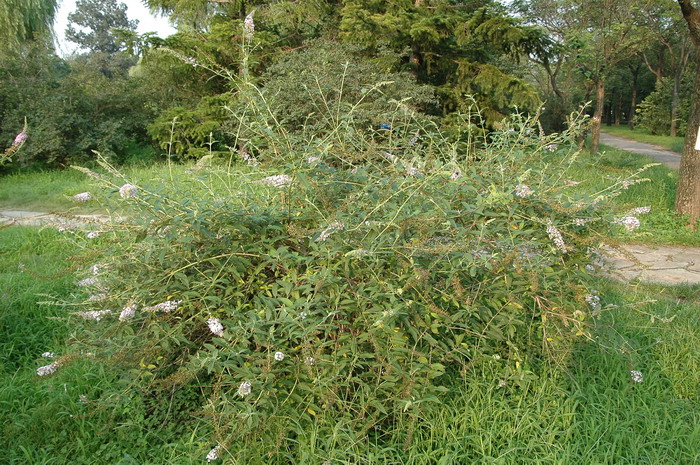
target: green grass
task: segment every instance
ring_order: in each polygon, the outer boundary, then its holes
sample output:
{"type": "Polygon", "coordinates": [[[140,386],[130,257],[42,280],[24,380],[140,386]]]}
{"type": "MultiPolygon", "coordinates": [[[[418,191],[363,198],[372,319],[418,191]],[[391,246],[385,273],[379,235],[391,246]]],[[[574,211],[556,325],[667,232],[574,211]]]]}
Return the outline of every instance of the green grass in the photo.
{"type": "MultiPolygon", "coordinates": [[[[636,207],[651,206],[651,213],[640,216],[641,227],[630,233],[624,231],[620,227],[619,240],[627,242],[700,246],[700,234],[692,231],[686,218],[679,216],[674,210],[675,198],[679,171],[660,165],[649,168],[641,176],[648,181],[632,185],[611,201],[620,213],[636,207]]],[[[601,155],[582,154],[581,162],[574,166],[570,174],[573,179],[582,183],[577,188],[594,192],[604,188],[614,179],[627,176],[646,164],[655,163],[652,159],[642,155],[630,153],[606,146],[601,146],[601,155]]]]}
{"type": "MultiPolygon", "coordinates": [[[[287,439],[296,452],[277,461],[265,456],[270,444],[247,449],[245,444],[232,445],[223,463],[333,463],[426,465],[431,464],[700,464],[700,342],[700,287],[626,286],[602,280],[597,284],[605,310],[592,329],[592,338],[579,341],[566,366],[540,368],[538,377],[520,386],[512,382],[499,386],[500,379],[486,366],[469,374],[466,380],[454,379],[452,391],[426,409],[408,441],[406,424],[388,425],[368,442],[340,443],[309,430],[307,436],[287,439]],[[356,458],[350,462],[332,461],[339,448],[356,458]],[[645,381],[636,384],[631,380],[630,370],[642,371],[645,381]]],[[[0,229],[0,286],[5,294],[0,302],[0,429],[0,464],[201,464],[213,441],[208,431],[199,428],[176,393],[168,393],[167,400],[151,398],[129,390],[109,368],[84,357],[46,380],[35,377],[35,368],[48,362],[38,356],[47,349],[62,355],[71,351],[70,327],[62,317],[67,310],[58,305],[38,305],[48,293],[60,298],[77,292],[74,284],[87,264],[72,261],[77,246],[54,231],[15,227],[0,229]],[[121,397],[98,407],[92,401],[116,391],[121,397]],[[184,421],[169,424],[163,420],[167,410],[184,421]],[[88,403],[78,402],[80,394],[87,396],[88,403]],[[19,262],[31,272],[21,272],[19,262]]]]}
{"type": "MultiPolygon", "coordinates": [[[[44,212],[51,211],[89,213],[102,211],[114,208],[115,204],[106,196],[97,194],[102,193],[102,189],[97,187],[96,181],[76,170],[66,169],[15,173],[0,177],[0,210],[19,209],[44,212]],[[84,192],[91,192],[96,199],[86,203],[78,203],[70,198],[75,195],[84,192]]],[[[123,168],[123,174],[138,185],[159,185],[172,174],[173,178],[182,179],[190,177],[186,171],[192,168],[193,164],[174,164],[170,166],[163,163],[159,163],[148,166],[130,166],[123,168]]]]}
{"type": "Polygon", "coordinates": [[[181,431],[161,427],[161,418],[152,414],[154,407],[138,395],[125,389],[121,401],[108,408],[96,408],[92,402],[106,392],[113,392],[120,381],[102,366],[84,357],[60,370],[54,376],[44,379],[36,377],[36,369],[51,362],[40,355],[49,350],[59,356],[77,352],[70,344],[71,334],[65,316],[72,309],[57,305],[45,305],[38,302],[66,298],[78,291],[74,282],[84,276],[83,269],[90,265],[74,261],[71,257],[78,247],[68,238],[51,229],[10,226],[0,230],[0,348],[0,464],[73,464],[192,463],[191,457],[202,447],[197,434],[186,436],[181,431]],[[80,395],[87,396],[88,403],[79,402],[80,395]]]}
{"type": "Polygon", "coordinates": [[[678,153],[682,153],[684,144],[684,137],[675,137],[660,135],[656,135],[650,134],[646,129],[638,128],[632,130],[627,126],[603,126],[602,130],[613,135],[630,139],[640,142],[656,145],[678,153]]]}

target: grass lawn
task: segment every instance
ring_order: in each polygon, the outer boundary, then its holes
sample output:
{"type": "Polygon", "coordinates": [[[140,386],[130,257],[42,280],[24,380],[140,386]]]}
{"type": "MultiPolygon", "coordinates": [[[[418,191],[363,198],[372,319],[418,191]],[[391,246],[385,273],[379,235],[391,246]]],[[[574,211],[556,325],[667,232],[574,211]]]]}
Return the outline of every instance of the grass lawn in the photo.
{"type": "MultiPolygon", "coordinates": [[[[619,231],[619,239],[624,242],[700,246],[700,234],[691,230],[686,219],[676,214],[674,209],[678,172],[659,164],[648,169],[641,175],[646,181],[632,185],[612,201],[617,209],[622,212],[630,210],[636,207],[651,206],[651,213],[640,216],[641,227],[631,232],[619,231]]],[[[595,192],[608,186],[613,179],[624,177],[650,163],[655,163],[652,159],[642,155],[630,153],[606,146],[601,146],[601,156],[593,156],[587,153],[582,153],[580,162],[574,166],[570,173],[572,179],[581,183],[577,188],[595,192]]]]}
{"type": "MultiPolygon", "coordinates": [[[[115,208],[117,204],[111,203],[107,195],[97,195],[103,191],[95,180],[73,169],[13,173],[0,177],[0,209],[21,209],[33,211],[52,211],[88,213],[97,212],[115,208]],[[96,200],[83,203],[77,202],[70,197],[83,192],[90,192],[96,200]]],[[[122,172],[131,182],[141,186],[160,185],[172,177],[179,180],[190,177],[187,171],[193,168],[194,164],[172,164],[158,163],[146,167],[137,165],[123,168],[122,172]]],[[[95,169],[101,173],[105,170],[95,169]]]]}
{"type": "Polygon", "coordinates": [[[641,142],[659,146],[678,153],[682,153],[684,144],[684,137],[675,137],[660,135],[656,135],[650,134],[646,129],[638,128],[632,130],[627,126],[603,126],[602,131],[618,136],[641,142]]]}
{"type": "MultiPolygon", "coordinates": [[[[592,329],[592,339],[580,341],[565,366],[539,368],[539,377],[522,386],[500,384],[487,365],[470,373],[465,381],[455,377],[452,390],[439,401],[429,406],[407,442],[405,434],[410,425],[386,425],[388,430],[368,441],[333,445],[354,454],[353,462],[334,462],[327,452],[334,438],[317,437],[313,430],[293,440],[296,450],[275,461],[266,455],[269,445],[232,447],[223,463],[279,464],[308,463],[404,464],[409,465],[481,463],[526,464],[691,464],[700,461],[700,323],[700,287],[626,286],[600,279],[598,286],[604,310],[592,329]],[[630,370],[641,371],[644,382],[633,382],[630,370]]],[[[193,419],[167,423],[163,420],[178,414],[177,403],[153,406],[153,400],[124,388],[116,398],[98,407],[91,402],[108,392],[113,394],[121,382],[108,367],[84,358],[46,379],[36,377],[36,368],[51,361],[40,356],[47,349],[61,355],[78,349],[71,346],[70,327],[62,317],[69,310],[57,305],[38,305],[49,294],[60,299],[78,291],[74,284],[88,264],[71,260],[77,246],[55,231],[13,226],[0,231],[0,281],[5,294],[0,304],[1,339],[0,394],[0,464],[179,464],[202,463],[211,443],[211,434],[193,419]]]]}

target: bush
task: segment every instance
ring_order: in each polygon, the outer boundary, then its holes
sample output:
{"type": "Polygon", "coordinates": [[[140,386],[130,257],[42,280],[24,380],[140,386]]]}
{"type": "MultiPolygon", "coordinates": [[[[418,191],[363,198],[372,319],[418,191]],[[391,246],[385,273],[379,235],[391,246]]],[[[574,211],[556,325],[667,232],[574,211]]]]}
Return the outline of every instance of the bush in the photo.
{"type": "Polygon", "coordinates": [[[305,48],[288,54],[280,59],[270,67],[263,77],[264,86],[263,91],[270,110],[284,127],[292,131],[304,130],[311,134],[326,133],[337,128],[339,117],[352,117],[354,126],[361,128],[379,128],[382,124],[389,125],[395,117],[396,102],[402,102],[407,111],[427,114],[435,111],[437,100],[431,87],[426,85],[419,85],[411,73],[398,70],[402,59],[400,55],[386,51],[374,60],[362,55],[360,48],[327,40],[315,40],[305,48]]]}
{"type": "MultiPolygon", "coordinates": [[[[497,381],[517,386],[535,376],[538,362],[565,357],[572,340],[586,335],[586,322],[600,307],[598,298],[586,285],[591,256],[588,247],[596,245],[612,219],[603,217],[601,206],[627,179],[593,197],[577,197],[564,181],[567,169],[575,160],[573,141],[577,127],[564,135],[546,136],[536,131],[536,121],[514,119],[472,151],[464,151],[434,127],[423,127],[418,138],[411,124],[374,131],[351,125],[352,115],[346,115],[329,137],[301,138],[266,120],[239,119],[250,134],[257,129],[259,165],[238,167],[199,166],[190,187],[182,185],[182,197],[170,198],[162,190],[131,186],[106,164],[114,180],[105,182],[134,205],[133,212],[104,237],[104,260],[94,285],[107,294],[105,301],[81,300],[84,313],[78,313],[80,349],[115,367],[126,385],[150,397],[161,398],[185,391],[191,413],[207,419],[217,455],[234,454],[239,462],[296,464],[305,458],[350,460],[352,452],[389,434],[409,436],[424,410],[455,383],[486,362],[498,375],[497,381]],[[297,445],[310,430],[319,436],[313,451],[299,449],[297,445]]],[[[249,115],[270,115],[251,98],[249,115]]],[[[255,88],[242,81],[241,95],[255,94],[255,88]]]]}
{"type": "Polygon", "coordinates": [[[93,159],[94,149],[118,163],[124,155],[124,147],[133,142],[145,148],[151,143],[146,136],[146,122],[153,116],[146,104],[148,97],[137,80],[129,79],[126,74],[131,62],[129,58],[120,55],[110,56],[96,54],[74,58],[68,62],[47,54],[44,50],[30,50],[24,60],[7,61],[0,66],[0,99],[4,104],[0,112],[0,137],[11,141],[21,127],[22,122],[26,118],[29,126],[28,139],[23,151],[16,158],[16,165],[61,166],[93,159]]]}

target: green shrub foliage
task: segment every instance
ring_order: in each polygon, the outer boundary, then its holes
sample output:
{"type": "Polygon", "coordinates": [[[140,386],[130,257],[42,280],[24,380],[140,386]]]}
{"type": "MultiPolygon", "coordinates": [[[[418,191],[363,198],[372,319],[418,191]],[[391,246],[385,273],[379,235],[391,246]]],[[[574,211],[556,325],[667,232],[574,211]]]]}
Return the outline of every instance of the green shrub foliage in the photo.
{"type": "MultiPolygon", "coordinates": [[[[535,375],[538,361],[564,357],[572,340],[586,335],[586,321],[599,307],[597,297],[586,287],[590,250],[613,221],[602,214],[604,200],[615,193],[623,181],[593,197],[578,197],[565,173],[576,157],[572,143],[578,127],[560,136],[545,136],[531,120],[513,119],[487,140],[453,144],[438,128],[395,121],[394,126],[374,131],[352,126],[352,117],[340,118],[336,131],[322,137],[302,137],[273,124],[261,99],[250,98],[249,117],[238,116],[243,132],[257,133],[254,153],[241,150],[242,161],[222,167],[201,163],[175,199],[156,188],[134,186],[106,164],[111,177],[101,176],[134,210],[100,237],[105,247],[96,281],[87,283],[103,290],[106,300],[90,299],[80,302],[81,350],[117,368],[126,386],[152,397],[186,391],[191,414],[206,420],[212,432],[213,455],[235,454],[238,460],[271,463],[245,454],[263,444],[282,463],[300,462],[294,439],[312,430],[337,441],[319,441],[318,457],[345,460],[342,444],[372,441],[397,422],[406,422],[406,441],[423,408],[449,390],[456,376],[468,379],[474,368],[488,362],[502,382],[515,386],[535,375]]],[[[261,95],[246,81],[239,83],[242,95],[261,95]]]]}
{"type": "Polygon", "coordinates": [[[418,84],[414,75],[408,72],[398,72],[403,56],[386,50],[374,59],[362,55],[360,48],[331,41],[316,40],[306,48],[284,56],[270,67],[263,77],[265,83],[264,92],[271,110],[285,126],[294,131],[303,129],[311,133],[327,132],[336,128],[340,115],[352,116],[355,127],[378,127],[383,123],[389,123],[398,101],[404,101],[406,106],[415,112],[436,113],[437,101],[432,87],[418,84]],[[341,110],[334,115],[330,108],[341,110]]]}
{"type": "MultiPolygon", "coordinates": [[[[656,88],[638,105],[637,112],[636,124],[653,134],[658,135],[669,135],[671,126],[671,116],[673,85],[673,80],[669,78],[665,78],[656,83],[656,88]]],[[[693,80],[691,74],[687,72],[681,82],[680,91],[680,98],[677,119],[678,136],[684,136],[687,128],[687,122],[690,111],[690,100],[682,97],[691,94],[692,90],[693,80]]]]}

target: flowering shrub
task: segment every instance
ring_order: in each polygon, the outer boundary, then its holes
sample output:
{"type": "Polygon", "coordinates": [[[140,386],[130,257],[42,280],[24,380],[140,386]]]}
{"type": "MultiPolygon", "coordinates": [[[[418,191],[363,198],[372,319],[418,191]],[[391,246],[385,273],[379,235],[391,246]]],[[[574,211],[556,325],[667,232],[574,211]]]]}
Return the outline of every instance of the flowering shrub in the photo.
{"type": "MultiPolygon", "coordinates": [[[[468,378],[475,367],[488,362],[499,375],[497,381],[515,386],[533,376],[532,365],[544,357],[564,357],[571,340],[586,335],[587,316],[601,306],[586,285],[589,250],[614,223],[601,207],[629,178],[593,196],[578,194],[564,178],[576,155],[573,138],[577,130],[549,137],[536,130],[536,122],[515,118],[503,131],[492,134],[490,142],[467,146],[451,142],[436,127],[395,126],[375,132],[341,126],[337,137],[298,139],[264,120],[257,126],[241,119],[247,131],[260,130],[257,150],[263,163],[252,165],[241,159],[240,167],[203,166],[193,175],[203,191],[178,198],[127,182],[106,165],[115,180],[101,179],[134,210],[100,238],[107,247],[95,278],[107,299],[83,299],[75,323],[82,325],[83,350],[118,368],[122,378],[132,388],[156,397],[160,391],[190,393],[192,412],[208,420],[214,436],[201,457],[213,462],[236,450],[238,460],[246,461],[246,443],[257,442],[294,463],[294,438],[313,428],[354,443],[382,433],[399,420],[414,424],[423,409],[450,388],[456,377],[468,378]],[[227,188],[213,189],[214,181],[223,179],[227,188]]],[[[329,457],[342,458],[341,450],[325,451],[329,457]]]]}

